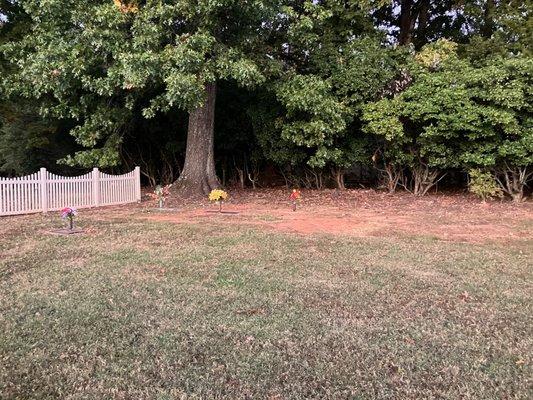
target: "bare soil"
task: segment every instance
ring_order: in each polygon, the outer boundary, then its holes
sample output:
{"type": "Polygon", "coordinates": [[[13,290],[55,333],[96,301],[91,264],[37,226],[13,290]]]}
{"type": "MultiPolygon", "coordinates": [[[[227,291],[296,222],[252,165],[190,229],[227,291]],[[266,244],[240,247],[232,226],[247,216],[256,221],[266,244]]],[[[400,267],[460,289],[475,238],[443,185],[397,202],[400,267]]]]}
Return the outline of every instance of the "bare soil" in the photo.
{"type": "Polygon", "coordinates": [[[407,193],[388,194],[371,190],[349,190],[342,192],[333,190],[313,191],[302,191],[302,197],[295,212],[290,208],[289,191],[280,189],[251,191],[230,191],[231,198],[224,206],[224,210],[238,212],[237,214],[220,214],[212,212],[217,208],[206,201],[187,202],[183,200],[169,199],[165,205],[177,207],[182,211],[171,213],[148,213],[153,205],[147,202],[142,204],[144,211],[141,218],[178,223],[207,223],[214,220],[218,223],[259,226],[265,229],[306,235],[318,233],[348,235],[359,237],[400,236],[426,236],[441,240],[468,242],[504,241],[520,239],[533,239],[533,202],[529,201],[518,204],[507,201],[496,201],[484,203],[473,197],[463,194],[436,194],[418,198],[407,193]]]}

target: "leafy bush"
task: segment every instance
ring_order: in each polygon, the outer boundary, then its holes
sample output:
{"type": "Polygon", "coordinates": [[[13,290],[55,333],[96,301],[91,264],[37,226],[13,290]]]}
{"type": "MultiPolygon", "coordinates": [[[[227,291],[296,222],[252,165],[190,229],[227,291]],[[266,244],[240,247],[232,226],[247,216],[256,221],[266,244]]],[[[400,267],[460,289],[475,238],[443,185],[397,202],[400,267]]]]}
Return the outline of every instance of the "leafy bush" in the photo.
{"type": "Polygon", "coordinates": [[[473,193],[484,201],[497,197],[503,197],[503,193],[493,176],[490,172],[479,169],[471,169],[469,172],[469,191],[473,193]]]}

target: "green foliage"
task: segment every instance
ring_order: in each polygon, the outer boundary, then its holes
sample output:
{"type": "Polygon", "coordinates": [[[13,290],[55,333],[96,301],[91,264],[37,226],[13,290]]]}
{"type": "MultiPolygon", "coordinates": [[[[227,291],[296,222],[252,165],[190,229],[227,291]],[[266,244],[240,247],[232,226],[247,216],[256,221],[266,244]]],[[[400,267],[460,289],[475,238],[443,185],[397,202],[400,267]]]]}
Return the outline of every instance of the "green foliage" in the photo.
{"type": "MultiPolygon", "coordinates": [[[[65,126],[54,119],[42,118],[39,114],[39,104],[34,101],[18,97],[10,98],[0,95],[0,173],[10,175],[23,175],[35,172],[40,167],[45,166],[53,171],[66,173],[71,172],[55,165],[57,159],[62,157],[74,148],[70,140],[65,140],[65,126]]],[[[0,1],[0,46],[17,41],[30,33],[31,22],[19,1],[6,1],[0,1]]],[[[17,66],[10,63],[0,54],[0,77],[8,77],[17,70],[17,66]]]]}
{"type": "Polygon", "coordinates": [[[40,116],[34,105],[30,102],[19,99],[15,102],[0,102],[0,173],[8,175],[24,175],[33,173],[41,167],[45,167],[54,172],[65,174],[74,172],[71,168],[56,165],[56,161],[77,148],[68,133],[68,127],[54,120],[44,119],[40,116]]]}
{"type": "Polygon", "coordinates": [[[334,2],[305,2],[302,10],[291,9],[288,13],[290,24],[288,35],[290,52],[287,56],[288,71],[275,88],[276,96],[282,107],[282,116],[280,120],[280,134],[284,141],[291,142],[308,153],[307,164],[312,167],[323,168],[327,166],[346,168],[358,162],[369,163],[373,149],[367,145],[372,141],[360,131],[360,113],[364,103],[375,98],[396,73],[397,66],[393,50],[382,48],[379,37],[363,7],[357,2],[334,2]]]}
{"type": "Polygon", "coordinates": [[[484,171],[480,169],[472,169],[468,171],[469,175],[469,179],[470,179],[468,187],[470,192],[481,198],[484,201],[497,197],[501,198],[503,195],[502,189],[499,187],[493,175],[488,171],[484,171]]]}
{"type": "Polygon", "coordinates": [[[79,144],[90,149],[65,159],[68,164],[110,166],[119,163],[118,148],[126,125],[140,102],[147,103],[142,112],[146,118],[154,117],[157,112],[168,112],[175,108],[191,109],[203,102],[204,84],[221,79],[231,79],[244,86],[254,86],[265,81],[264,71],[270,71],[272,62],[261,49],[270,25],[265,22],[278,18],[279,10],[277,1],[176,1],[168,2],[148,1],[131,10],[107,1],[75,1],[51,0],[43,2],[29,0],[21,2],[31,22],[31,32],[18,41],[4,44],[0,49],[10,63],[20,67],[2,79],[1,88],[5,94],[37,99],[43,104],[43,115],[76,120],[78,124],[72,132],[79,144]]]}
{"type": "Polygon", "coordinates": [[[411,169],[420,164],[442,170],[449,168],[462,168],[466,169],[479,167],[497,169],[503,166],[527,166],[533,163],[531,100],[533,60],[527,57],[495,58],[478,67],[471,64],[469,60],[458,58],[453,43],[441,41],[425,47],[410,63],[409,68],[413,83],[404,91],[391,99],[386,98],[365,106],[366,132],[383,137],[386,158],[397,164],[411,169]]]}
{"type": "MultiPolygon", "coordinates": [[[[49,138],[53,133],[55,129],[50,125],[48,121],[42,121],[34,110],[27,106],[23,109],[17,110],[6,105],[0,108],[0,171],[6,173],[23,175],[34,171],[41,166],[37,164],[40,158],[36,155],[49,145],[49,138]]],[[[22,103],[17,104],[20,107],[22,103]]]]}
{"type": "Polygon", "coordinates": [[[498,1],[476,0],[470,0],[464,3],[463,12],[470,27],[469,37],[463,47],[468,56],[481,62],[490,56],[499,55],[503,56],[510,54],[532,56],[531,38],[533,34],[533,15],[531,1],[516,0],[498,1]]]}
{"type": "Polygon", "coordinates": [[[279,85],[277,92],[278,99],[285,107],[287,111],[286,117],[287,121],[282,128],[282,137],[293,141],[297,145],[310,147],[327,145],[332,143],[332,139],[346,128],[346,119],[348,115],[348,109],[332,95],[330,83],[314,75],[296,75],[279,85]],[[302,115],[308,116],[305,120],[295,119],[302,115]]]}

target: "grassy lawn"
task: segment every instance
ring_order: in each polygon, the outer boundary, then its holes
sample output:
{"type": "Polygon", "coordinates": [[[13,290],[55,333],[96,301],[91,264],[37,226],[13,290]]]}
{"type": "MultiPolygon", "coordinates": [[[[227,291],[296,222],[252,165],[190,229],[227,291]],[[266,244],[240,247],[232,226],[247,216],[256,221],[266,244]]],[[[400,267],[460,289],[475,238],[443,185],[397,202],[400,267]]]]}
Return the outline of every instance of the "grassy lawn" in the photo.
{"type": "Polygon", "coordinates": [[[476,399],[527,398],[531,395],[532,309],[532,241],[483,244],[454,243],[423,236],[367,238],[327,235],[301,236],[236,225],[204,224],[177,224],[130,218],[101,219],[96,212],[84,215],[88,233],[82,236],[54,236],[42,232],[50,227],[50,217],[37,216],[3,219],[0,243],[0,398],[55,398],[86,399],[261,398],[279,399],[330,398],[469,398],[476,399]]]}

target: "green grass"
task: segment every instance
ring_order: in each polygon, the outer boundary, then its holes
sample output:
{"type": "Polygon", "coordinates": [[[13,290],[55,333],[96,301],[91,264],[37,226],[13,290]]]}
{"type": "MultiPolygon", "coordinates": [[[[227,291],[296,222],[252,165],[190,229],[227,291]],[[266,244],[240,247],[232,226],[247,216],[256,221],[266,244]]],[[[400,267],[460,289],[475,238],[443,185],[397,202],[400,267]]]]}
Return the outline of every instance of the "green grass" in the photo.
{"type": "Polygon", "coordinates": [[[224,225],[180,225],[129,219],[99,220],[89,216],[82,223],[90,230],[86,235],[62,237],[45,234],[50,219],[34,216],[4,220],[0,243],[0,398],[145,399],[204,398],[362,398],[468,398],[477,399],[528,398],[531,394],[532,306],[531,302],[533,242],[479,245],[445,242],[426,237],[378,238],[365,239],[333,236],[297,236],[224,225]]]}

